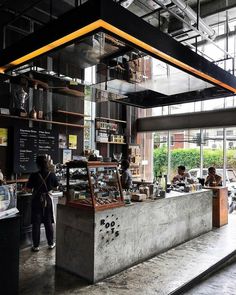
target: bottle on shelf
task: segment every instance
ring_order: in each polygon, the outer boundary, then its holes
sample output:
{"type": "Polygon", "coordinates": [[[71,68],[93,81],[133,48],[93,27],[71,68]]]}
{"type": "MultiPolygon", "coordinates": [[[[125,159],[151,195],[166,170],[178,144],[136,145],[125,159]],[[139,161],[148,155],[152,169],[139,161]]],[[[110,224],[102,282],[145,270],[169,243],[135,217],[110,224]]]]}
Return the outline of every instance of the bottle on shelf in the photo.
{"type": "Polygon", "coordinates": [[[30,118],[37,119],[37,110],[36,112],[35,107],[33,107],[29,114],[30,118]]]}
{"type": "Polygon", "coordinates": [[[161,197],[165,197],[166,193],[166,177],[165,179],[164,175],[161,174],[159,177],[159,186],[158,184],[159,192],[159,196],[161,197]]]}

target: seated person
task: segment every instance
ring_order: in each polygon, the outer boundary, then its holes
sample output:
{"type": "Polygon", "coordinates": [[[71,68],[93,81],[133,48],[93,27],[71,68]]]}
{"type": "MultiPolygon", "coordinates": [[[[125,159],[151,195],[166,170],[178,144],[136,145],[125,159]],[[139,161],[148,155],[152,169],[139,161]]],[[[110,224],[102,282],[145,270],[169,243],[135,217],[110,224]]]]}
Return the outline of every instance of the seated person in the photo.
{"type": "Polygon", "coordinates": [[[122,160],[121,165],[122,172],[121,177],[121,185],[123,189],[131,189],[132,187],[132,175],[129,169],[129,161],[127,160],[122,160]]]}
{"type": "Polygon", "coordinates": [[[210,186],[222,186],[222,178],[221,176],[216,174],[216,169],[213,167],[209,167],[208,170],[208,176],[207,176],[205,181],[205,185],[210,186]]]}
{"type": "Polygon", "coordinates": [[[178,174],[174,176],[173,180],[172,181],[173,183],[180,182],[184,182],[187,178],[188,182],[192,182],[190,181],[191,179],[191,177],[189,173],[185,171],[187,170],[186,169],[185,166],[181,165],[179,166],[178,167],[178,174]]]}

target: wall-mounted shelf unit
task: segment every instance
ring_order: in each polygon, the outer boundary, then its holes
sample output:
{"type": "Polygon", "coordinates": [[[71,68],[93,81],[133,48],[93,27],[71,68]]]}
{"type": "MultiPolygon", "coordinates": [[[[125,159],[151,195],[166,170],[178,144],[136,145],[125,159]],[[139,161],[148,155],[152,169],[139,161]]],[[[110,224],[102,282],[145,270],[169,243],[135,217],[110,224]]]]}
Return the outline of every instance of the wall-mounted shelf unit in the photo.
{"type": "Polygon", "coordinates": [[[126,145],[126,143],[112,142],[108,141],[110,142],[106,142],[96,141],[96,143],[103,144],[115,144],[126,145]]]}
{"type": "Polygon", "coordinates": [[[128,149],[128,155],[130,163],[130,169],[133,178],[138,178],[142,177],[141,170],[141,153],[140,146],[137,144],[129,144],[128,149]]]}
{"type": "Polygon", "coordinates": [[[86,126],[78,124],[75,124],[63,122],[55,121],[40,119],[35,119],[26,117],[22,117],[11,115],[6,115],[0,114],[0,117],[11,118],[11,119],[22,120],[36,122],[47,123],[51,124],[60,125],[68,126],[78,128],[86,128],[86,126]]]}
{"type": "Polygon", "coordinates": [[[79,117],[83,117],[86,118],[91,116],[83,114],[82,113],[67,111],[58,109],[56,112],[60,114],[75,116],[79,117]]]}
{"type": "Polygon", "coordinates": [[[115,119],[103,117],[96,117],[96,120],[110,121],[113,122],[123,123],[126,124],[127,122],[127,121],[115,119]]]}
{"type": "Polygon", "coordinates": [[[126,144],[124,141],[124,125],[122,124],[126,124],[126,121],[116,119],[112,119],[103,117],[96,117],[95,128],[96,139],[96,143],[117,144],[126,144]]]}

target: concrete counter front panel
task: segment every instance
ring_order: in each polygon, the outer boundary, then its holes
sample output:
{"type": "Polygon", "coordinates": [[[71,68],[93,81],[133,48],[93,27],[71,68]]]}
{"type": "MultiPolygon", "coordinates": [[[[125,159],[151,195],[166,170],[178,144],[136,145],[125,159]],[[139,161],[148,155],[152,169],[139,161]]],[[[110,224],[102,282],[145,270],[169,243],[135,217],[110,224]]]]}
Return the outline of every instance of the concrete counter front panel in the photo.
{"type": "Polygon", "coordinates": [[[212,191],[204,191],[187,194],[183,194],[173,193],[167,198],[130,205],[123,207],[88,214],[80,209],[67,207],[60,205],[58,207],[57,230],[57,246],[56,265],[85,278],[92,282],[98,281],[177,245],[191,239],[212,229],[212,191]]]}

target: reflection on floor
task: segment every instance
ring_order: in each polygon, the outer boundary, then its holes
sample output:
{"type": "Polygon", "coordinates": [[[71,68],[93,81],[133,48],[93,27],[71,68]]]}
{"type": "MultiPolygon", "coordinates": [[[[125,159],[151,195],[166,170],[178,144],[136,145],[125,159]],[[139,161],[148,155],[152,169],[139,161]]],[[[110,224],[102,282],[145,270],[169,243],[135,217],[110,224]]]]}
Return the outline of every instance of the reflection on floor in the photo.
{"type": "Polygon", "coordinates": [[[218,295],[235,295],[236,293],[235,287],[236,277],[236,263],[233,263],[233,264],[226,267],[201,283],[184,294],[185,295],[213,295],[211,294],[218,295]]]}
{"type": "MultiPolygon", "coordinates": [[[[114,276],[94,285],[89,285],[86,281],[66,272],[55,268],[55,249],[50,251],[46,247],[42,248],[38,253],[33,253],[26,249],[21,252],[20,279],[20,294],[28,295],[31,294],[37,295],[46,294],[110,294],[114,294],[118,295],[123,294],[169,294],[188,281],[192,279],[229,254],[236,250],[236,212],[229,216],[229,224],[219,229],[215,229],[210,232],[166,252],[120,273],[114,276]]],[[[219,293],[214,290],[214,295],[217,294],[236,294],[234,288],[234,293],[222,293],[222,287],[219,293]]],[[[200,293],[198,294],[213,294],[213,293],[200,293]]],[[[190,294],[197,294],[197,293],[187,293],[190,294]]]]}

